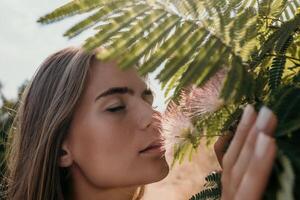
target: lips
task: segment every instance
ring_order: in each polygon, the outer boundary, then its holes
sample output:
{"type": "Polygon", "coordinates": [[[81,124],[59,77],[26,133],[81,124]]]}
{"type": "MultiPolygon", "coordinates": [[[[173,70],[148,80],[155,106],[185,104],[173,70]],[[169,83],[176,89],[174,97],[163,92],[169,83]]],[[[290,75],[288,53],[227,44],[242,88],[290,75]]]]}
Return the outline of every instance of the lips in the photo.
{"type": "Polygon", "coordinates": [[[157,149],[159,149],[163,150],[163,140],[157,140],[151,143],[145,148],[138,152],[141,153],[145,153],[145,152],[157,149]]]}

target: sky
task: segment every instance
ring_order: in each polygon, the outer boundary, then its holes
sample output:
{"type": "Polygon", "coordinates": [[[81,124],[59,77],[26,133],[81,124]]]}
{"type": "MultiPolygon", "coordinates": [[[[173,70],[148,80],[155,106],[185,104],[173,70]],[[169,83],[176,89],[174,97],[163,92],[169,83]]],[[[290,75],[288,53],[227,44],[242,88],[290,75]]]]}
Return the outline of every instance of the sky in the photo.
{"type": "MultiPolygon", "coordinates": [[[[42,25],[37,23],[36,20],[40,17],[69,1],[66,0],[28,0],[24,1],[20,0],[0,0],[0,6],[1,10],[0,15],[0,68],[0,81],[3,85],[3,93],[9,98],[15,98],[17,95],[17,88],[26,80],[30,80],[39,66],[45,58],[56,51],[69,46],[78,46],[89,36],[94,32],[91,30],[86,32],[71,40],[70,40],[62,36],[64,32],[84,16],[78,16],[64,20],[63,21],[48,25],[42,25]]],[[[149,76],[150,78],[150,84],[154,92],[156,97],[154,102],[154,106],[158,106],[158,110],[163,110],[165,106],[164,105],[163,93],[160,89],[160,86],[156,80],[154,80],[155,74],[153,74],[149,76]]]]}

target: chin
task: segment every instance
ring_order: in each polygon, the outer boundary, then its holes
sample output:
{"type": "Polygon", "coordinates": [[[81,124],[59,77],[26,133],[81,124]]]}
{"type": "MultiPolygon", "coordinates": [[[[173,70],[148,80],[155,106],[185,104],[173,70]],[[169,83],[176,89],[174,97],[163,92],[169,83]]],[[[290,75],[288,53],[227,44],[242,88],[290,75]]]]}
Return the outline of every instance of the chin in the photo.
{"type": "Polygon", "coordinates": [[[151,171],[152,171],[152,175],[151,180],[150,179],[148,183],[145,184],[147,184],[157,182],[163,180],[169,173],[169,166],[165,158],[166,157],[162,157],[153,167],[151,171]]]}

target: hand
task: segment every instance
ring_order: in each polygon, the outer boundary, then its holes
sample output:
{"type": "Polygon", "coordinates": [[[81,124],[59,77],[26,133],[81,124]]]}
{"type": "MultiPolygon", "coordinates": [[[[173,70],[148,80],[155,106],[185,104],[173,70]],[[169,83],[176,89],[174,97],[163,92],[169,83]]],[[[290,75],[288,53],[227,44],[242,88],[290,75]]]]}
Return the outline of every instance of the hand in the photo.
{"type": "Polygon", "coordinates": [[[258,117],[252,105],[248,105],[245,109],[241,120],[238,126],[237,130],[227,151],[222,159],[223,172],[222,175],[222,200],[260,200],[266,187],[276,153],[276,148],[275,141],[272,136],[277,124],[277,119],[273,113],[268,108],[264,107],[259,111],[258,117]]]}
{"type": "Polygon", "coordinates": [[[218,161],[221,167],[222,167],[222,161],[224,154],[225,154],[228,147],[230,143],[231,142],[234,135],[232,135],[234,134],[230,131],[227,132],[223,134],[225,135],[220,136],[214,145],[214,150],[218,161]]]}

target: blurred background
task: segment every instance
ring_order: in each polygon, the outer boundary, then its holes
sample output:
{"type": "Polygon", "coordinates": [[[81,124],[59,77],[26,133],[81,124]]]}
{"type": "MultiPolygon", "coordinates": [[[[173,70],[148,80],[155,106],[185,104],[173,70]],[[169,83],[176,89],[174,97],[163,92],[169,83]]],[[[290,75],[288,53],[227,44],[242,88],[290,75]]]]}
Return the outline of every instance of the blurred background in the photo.
{"type": "MultiPolygon", "coordinates": [[[[7,98],[15,98],[17,95],[17,89],[25,80],[29,80],[45,58],[51,54],[59,50],[68,46],[79,46],[92,31],[88,31],[70,40],[62,36],[65,31],[81,18],[85,17],[85,15],[79,16],[56,23],[44,26],[37,23],[36,20],[41,16],[64,4],[69,1],[63,0],[40,1],[36,0],[23,1],[13,0],[1,0],[0,7],[4,10],[0,14],[0,25],[1,29],[0,42],[0,80],[3,86],[2,91],[7,98]]],[[[158,84],[154,79],[154,74],[150,78],[150,83],[157,96],[156,100],[154,104],[159,107],[160,111],[164,109],[164,104],[162,100],[163,95],[158,84]]]]}
{"type": "MultiPolygon", "coordinates": [[[[0,0],[0,6],[1,10],[0,15],[0,25],[1,29],[0,40],[0,93],[1,97],[0,102],[0,118],[1,138],[5,137],[12,119],[14,112],[14,103],[16,103],[18,98],[18,94],[26,83],[26,81],[31,79],[41,62],[49,55],[60,49],[70,46],[79,46],[92,31],[88,31],[71,40],[63,37],[63,33],[84,15],[64,20],[60,22],[44,26],[40,25],[35,21],[40,17],[69,1],[63,0],[30,0],[26,1],[14,0],[0,0]]],[[[193,155],[192,162],[185,161],[182,165],[175,165],[166,179],[157,183],[147,186],[145,200],[167,199],[178,200],[183,200],[187,199],[192,195],[200,191],[204,181],[204,177],[211,171],[219,168],[213,151],[206,148],[205,145],[200,145],[198,153],[193,155]]],[[[150,76],[150,84],[156,95],[154,103],[158,110],[163,111],[165,108],[163,92],[161,91],[159,83],[154,79],[155,73],[150,76]]],[[[0,140],[0,156],[3,157],[4,143],[5,140],[0,140]]],[[[173,156],[168,154],[168,159],[170,163],[173,156]]]]}

